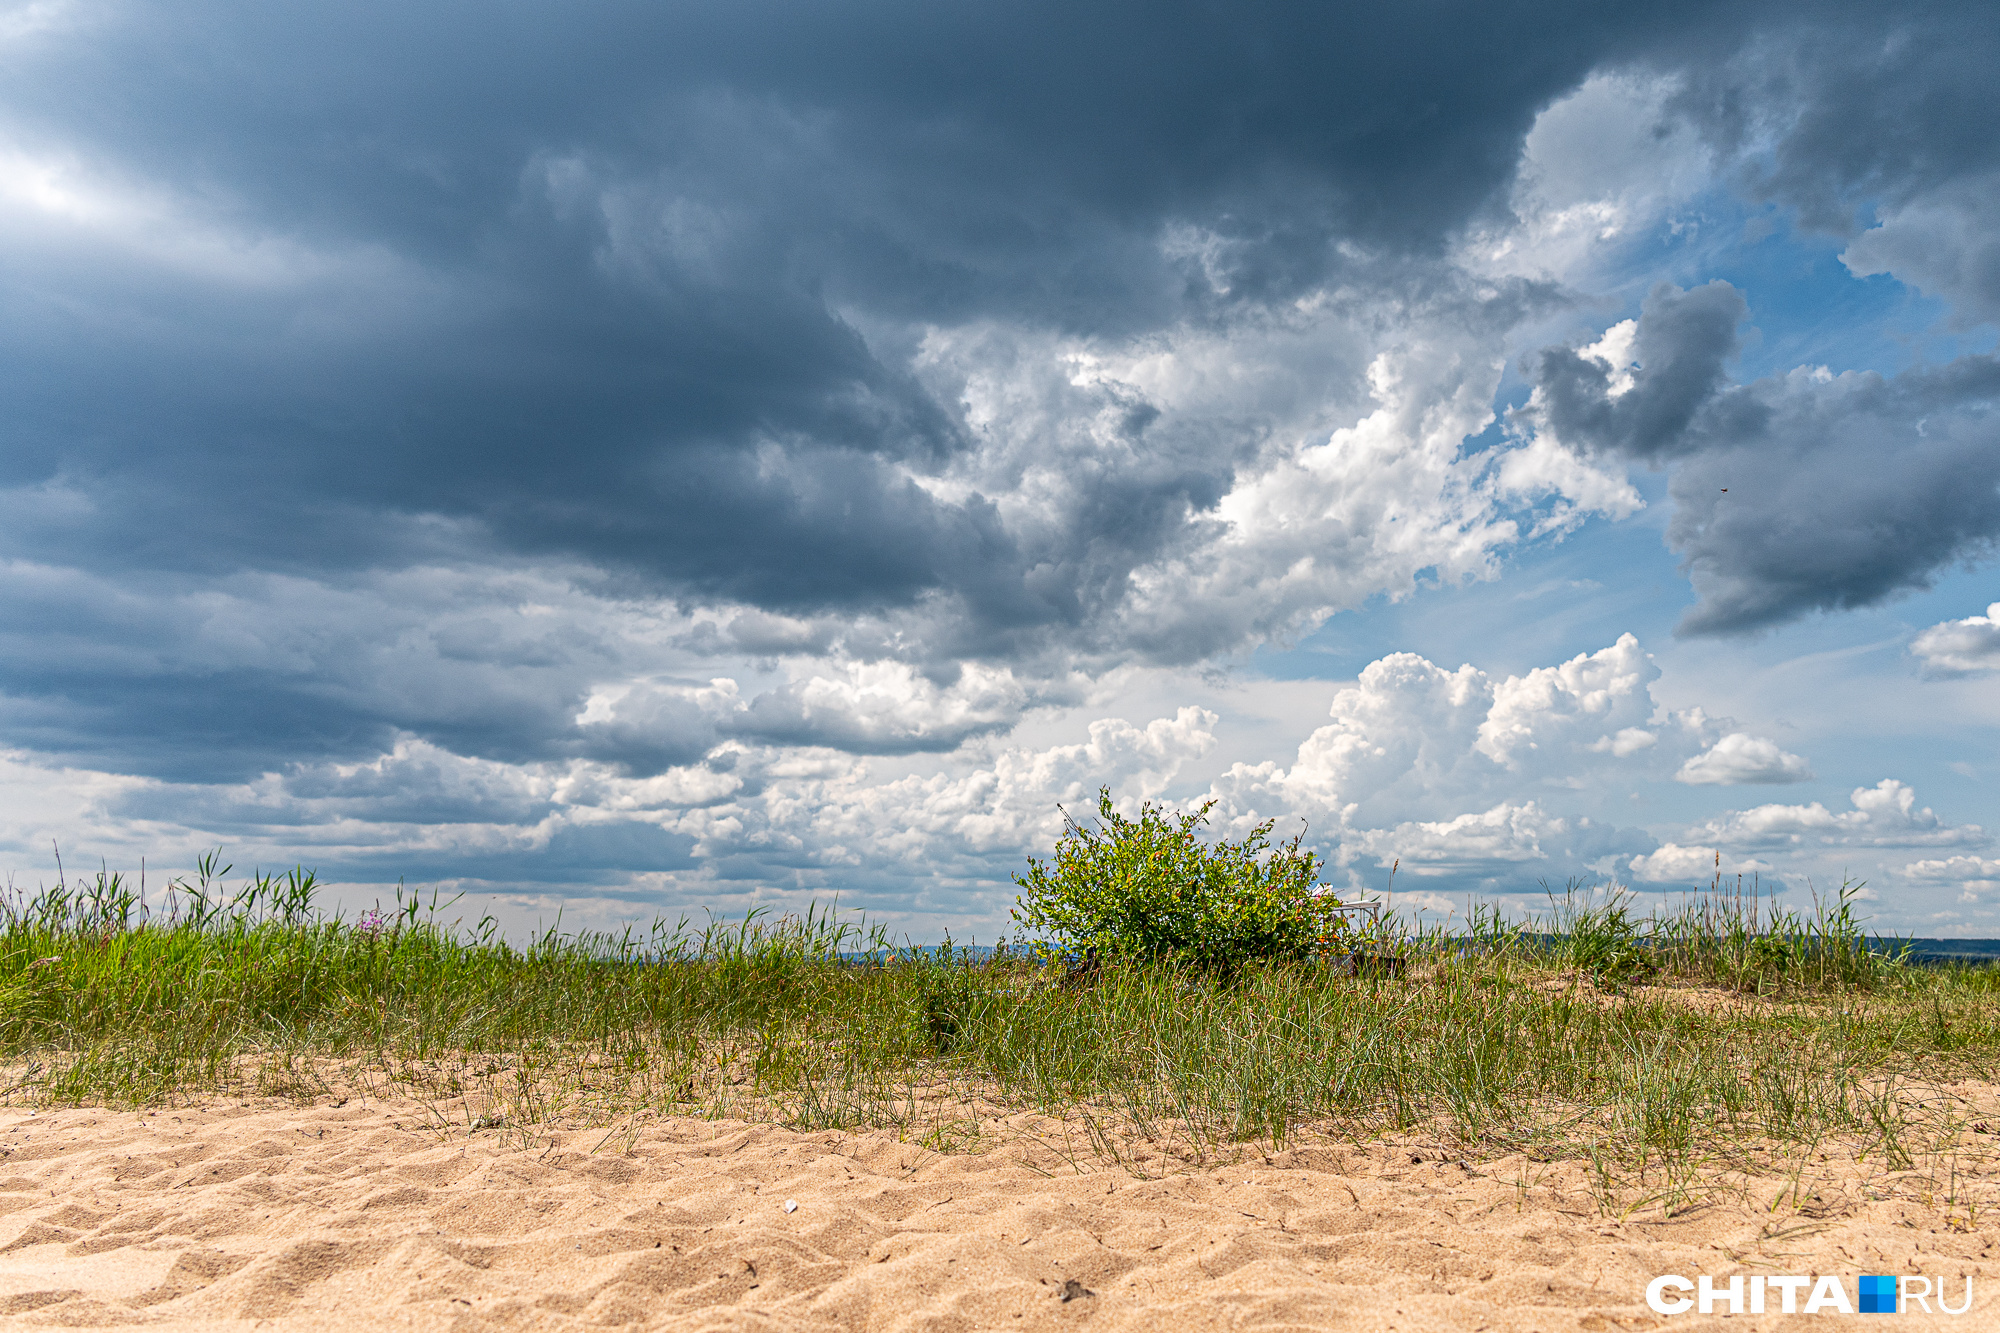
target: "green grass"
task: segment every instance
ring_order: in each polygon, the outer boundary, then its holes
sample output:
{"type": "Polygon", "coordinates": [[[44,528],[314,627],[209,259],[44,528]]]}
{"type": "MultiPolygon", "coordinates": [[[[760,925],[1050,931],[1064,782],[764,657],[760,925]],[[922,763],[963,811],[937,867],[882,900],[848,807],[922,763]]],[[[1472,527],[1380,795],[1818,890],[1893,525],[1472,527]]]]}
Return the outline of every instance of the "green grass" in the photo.
{"type": "Polygon", "coordinates": [[[1740,900],[1706,900],[1669,919],[1636,920],[1627,900],[1567,894],[1547,921],[1508,924],[1476,911],[1469,931],[1402,937],[1403,975],[1353,978],[1331,961],[1253,968],[1233,978],[1154,964],[1107,965],[1092,985],[1071,991],[1018,954],[977,963],[956,952],[882,954],[883,942],[821,915],[603,935],[549,933],[521,948],[495,938],[490,924],[454,933],[411,898],[379,924],[316,917],[309,873],[262,878],[224,894],[212,860],[193,884],[175,884],[170,912],[146,915],[116,875],[0,904],[0,1048],[11,1102],[142,1105],[250,1092],[308,1099],[385,1083],[424,1099],[440,1125],[532,1137],[553,1126],[602,1125],[611,1137],[650,1115],[746,1116],[811,1128],[890,1128],[941,1147],[972,1145],[1013,1112],[1034,1111],[1090,1127],[1099,1151],[1141,1169],[1263,1146],[1411,1133],[1452,1143],[1466,1155],[1589,1159],[1609,1190],[1724,1171],[1771,1173],[1832,1143],[1894,1167],[1951,1150],[1975,1112],[1948,1084],[1992,1080],[2000,1047],[2000,977],[1986,969],[1916,967],[1865,948],[1847,893],[1803,920],[1740,900]],[[840,955],[872,948],[880,961],[860,965],[840,955]]]}

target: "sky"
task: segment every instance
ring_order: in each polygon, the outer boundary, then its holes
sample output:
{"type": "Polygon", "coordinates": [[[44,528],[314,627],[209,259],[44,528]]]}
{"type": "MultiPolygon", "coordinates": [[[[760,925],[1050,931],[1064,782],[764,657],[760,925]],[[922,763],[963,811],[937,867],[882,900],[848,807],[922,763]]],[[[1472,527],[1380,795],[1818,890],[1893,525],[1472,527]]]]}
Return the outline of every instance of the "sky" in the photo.
{"type": "Polygon", "coordinates": [[[0,8],[0,860],[17,889],[105,866],[162,883],[212,847],[239,870],[308,865],[349,910],[419,887],[516,931],[832,904],[920,940],[1004,935],[1019,873],[1104,786],[1121,806],[1209,803],[1216,835],[1303,831],[1335,885],[1445,920],[1477,901],[1525,912],[1570,880],[1627,886],[1644,909],[1739,874],[1795,908],[1855,881],[1877,928],[1933,936],[2000,936],[2000,138],[1990,131],[2000,32],[1987,5],[1416,3],[1395,6],[915,0],[278,5],[19,0],[0,8]]]}

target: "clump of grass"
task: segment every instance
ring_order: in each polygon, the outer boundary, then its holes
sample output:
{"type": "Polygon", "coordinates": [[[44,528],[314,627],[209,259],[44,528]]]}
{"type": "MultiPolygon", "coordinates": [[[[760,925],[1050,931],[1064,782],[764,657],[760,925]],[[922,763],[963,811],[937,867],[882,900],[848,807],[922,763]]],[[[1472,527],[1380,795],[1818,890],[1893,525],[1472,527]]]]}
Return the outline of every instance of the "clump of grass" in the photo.
{"type": "Polygon", "coordinates": [[[1718,874],[1712,888],[1671,910],[1637,914],[1637,895],[1615,883],[1592,887],[1572,878],[1558,896],[1544,884],[1550,911],[1507,922],[1497,912],[1474,906],[1466,939],[1483,951],[1577,972],[1613,989],[1658,978],[1719,986],[1752,994],[1874,992],[1912,979],[1911,945],[1869,936],[1857,911],[1862,882],[1846,880],[1829,896],[1815,892],[1810,910],[1786,908],[1754,882],[1726,884],[1718,874]]]}
{"type": "Polygon", "coordinates": [[[147,1104],[242,1090],[309,1100],[355,1080],[388,1081],[429,1103],[440,1126],[528,1138],[551,1125],[603,1124],[608,1142],[648,1115],[763,1116],[806,1128],[887,1128],[936,1146],[965,1146],[1005,1115],[1028,1110],[1089,1124],[1106,1154],[1151,1141],[1153,1155],[1201,1158],[1244,1144],[1410,1133],[1449,1138],[1464,1152],[1589,1159],[1605,1180],[1689,1179],[1721,1162],[1760,1172],[1842,1140],[1896,1163],[1943,1151],[1967,1118],[1951,1081],[1992,1078],[2000,1048],[2000,995],[1986,970],[1915,968],[1866,948],[1847,891],[1811,918],[1738,916],[1718,907],[1642,923],[1622,897],[1571,893],[1548,922],[1510,923],[1476,910],[1469,933],[1407,936],[1403,975],[1354,976],[1324,957],[1251,964],[1227,972],[1171,958],[1110,958],[1088,988],[1066,988],[1030,956],[905,949],[829,915],[665,924],[617,935],[544,933],[520,947],[498,938],[490,921],[457,931],[414,895],[352,923],[316,913],[310,873],[255,877],[229,892],[213,857],[156,912],[116,874],[0,900],[0,1057],[10,1070],[6,1096],[44,1103],[147,1104]]]}

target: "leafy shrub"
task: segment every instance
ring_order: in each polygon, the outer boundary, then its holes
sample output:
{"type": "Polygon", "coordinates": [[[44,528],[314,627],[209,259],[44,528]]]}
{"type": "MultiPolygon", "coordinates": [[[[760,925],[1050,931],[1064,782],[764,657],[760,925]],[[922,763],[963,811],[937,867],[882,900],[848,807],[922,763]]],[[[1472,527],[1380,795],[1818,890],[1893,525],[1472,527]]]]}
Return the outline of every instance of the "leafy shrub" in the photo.
{"type": "Polygon", "coordinates": [[[1271,820],[1260,825],[1241,841],[1205,845],[1196,838],[1215,802],[1179,815],[1146,803],[1135,821],[1115,811],[1107,788],[1100,788],[1095,831],[1070,820],[1048,863],[1030,857],[1028,872],[1014,877],[1023,890],[1012,916],[1027,931],[1069,950],[1109,958],[1159,960],[1227,974],[1254,960],[1297,961],[1324,950],[1346,951],[1352,935],[1335,899],[1315,893],[1320,859],[1301,847],[1303,832],[1283,845],[1270,846],[1271,820]]]}

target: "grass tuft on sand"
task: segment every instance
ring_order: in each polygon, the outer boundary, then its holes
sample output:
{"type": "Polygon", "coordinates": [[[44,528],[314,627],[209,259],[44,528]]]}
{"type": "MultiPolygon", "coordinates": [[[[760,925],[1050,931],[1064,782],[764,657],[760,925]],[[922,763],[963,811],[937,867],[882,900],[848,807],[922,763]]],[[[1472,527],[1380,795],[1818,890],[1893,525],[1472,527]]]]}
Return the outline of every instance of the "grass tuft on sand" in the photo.
{"type": "Polygon", "coordinates": [[[441,1130],[518,1136],[600,1125],[610,1145],[652,1116],[767,1118],[804,1129],[891,1128],[933,1148],[973,1147],[1003,1117],[1030,1110],[1085,1128],[1093,1151],[1145,1174],[1270,1146],[1411,1135],[1470,1156],[1587,1160],[1606,1201],[1691,1197],[1703,1180],[1781,1176],[1830,1151],[1937,1180],[1992,1127],[1988,1097],[2000,1048],[2000,975],[1990,969],[1914,966],[1863,937],[1847,890],[1803,917],[1738,894],[1708,893],[1673,915],[1638,920],[1627,897],[1570,890],[1543,920],[1507,924],[1477,908],[1466,930],[1404,933],[1393,920],[1368,947],[1402,962],[1373,972],[1338,958],[1249,968],[1230,976],[1148,963],[1109,963],[1079,986],[1025,953],[900,950],[828,915],[656,927],[615,936],[547,933],[521,948],[496,938],[491,922],[454,930],[413,897],[353,923],[316,914],[310,873],[257,877],[231,892],[211,857],[154,912],[113,874],[0,901],[0,1090],[13,1105],[153,1105],[250,1094],[309,1101],[391,1084],[424,1100],[441,1130]]]}

